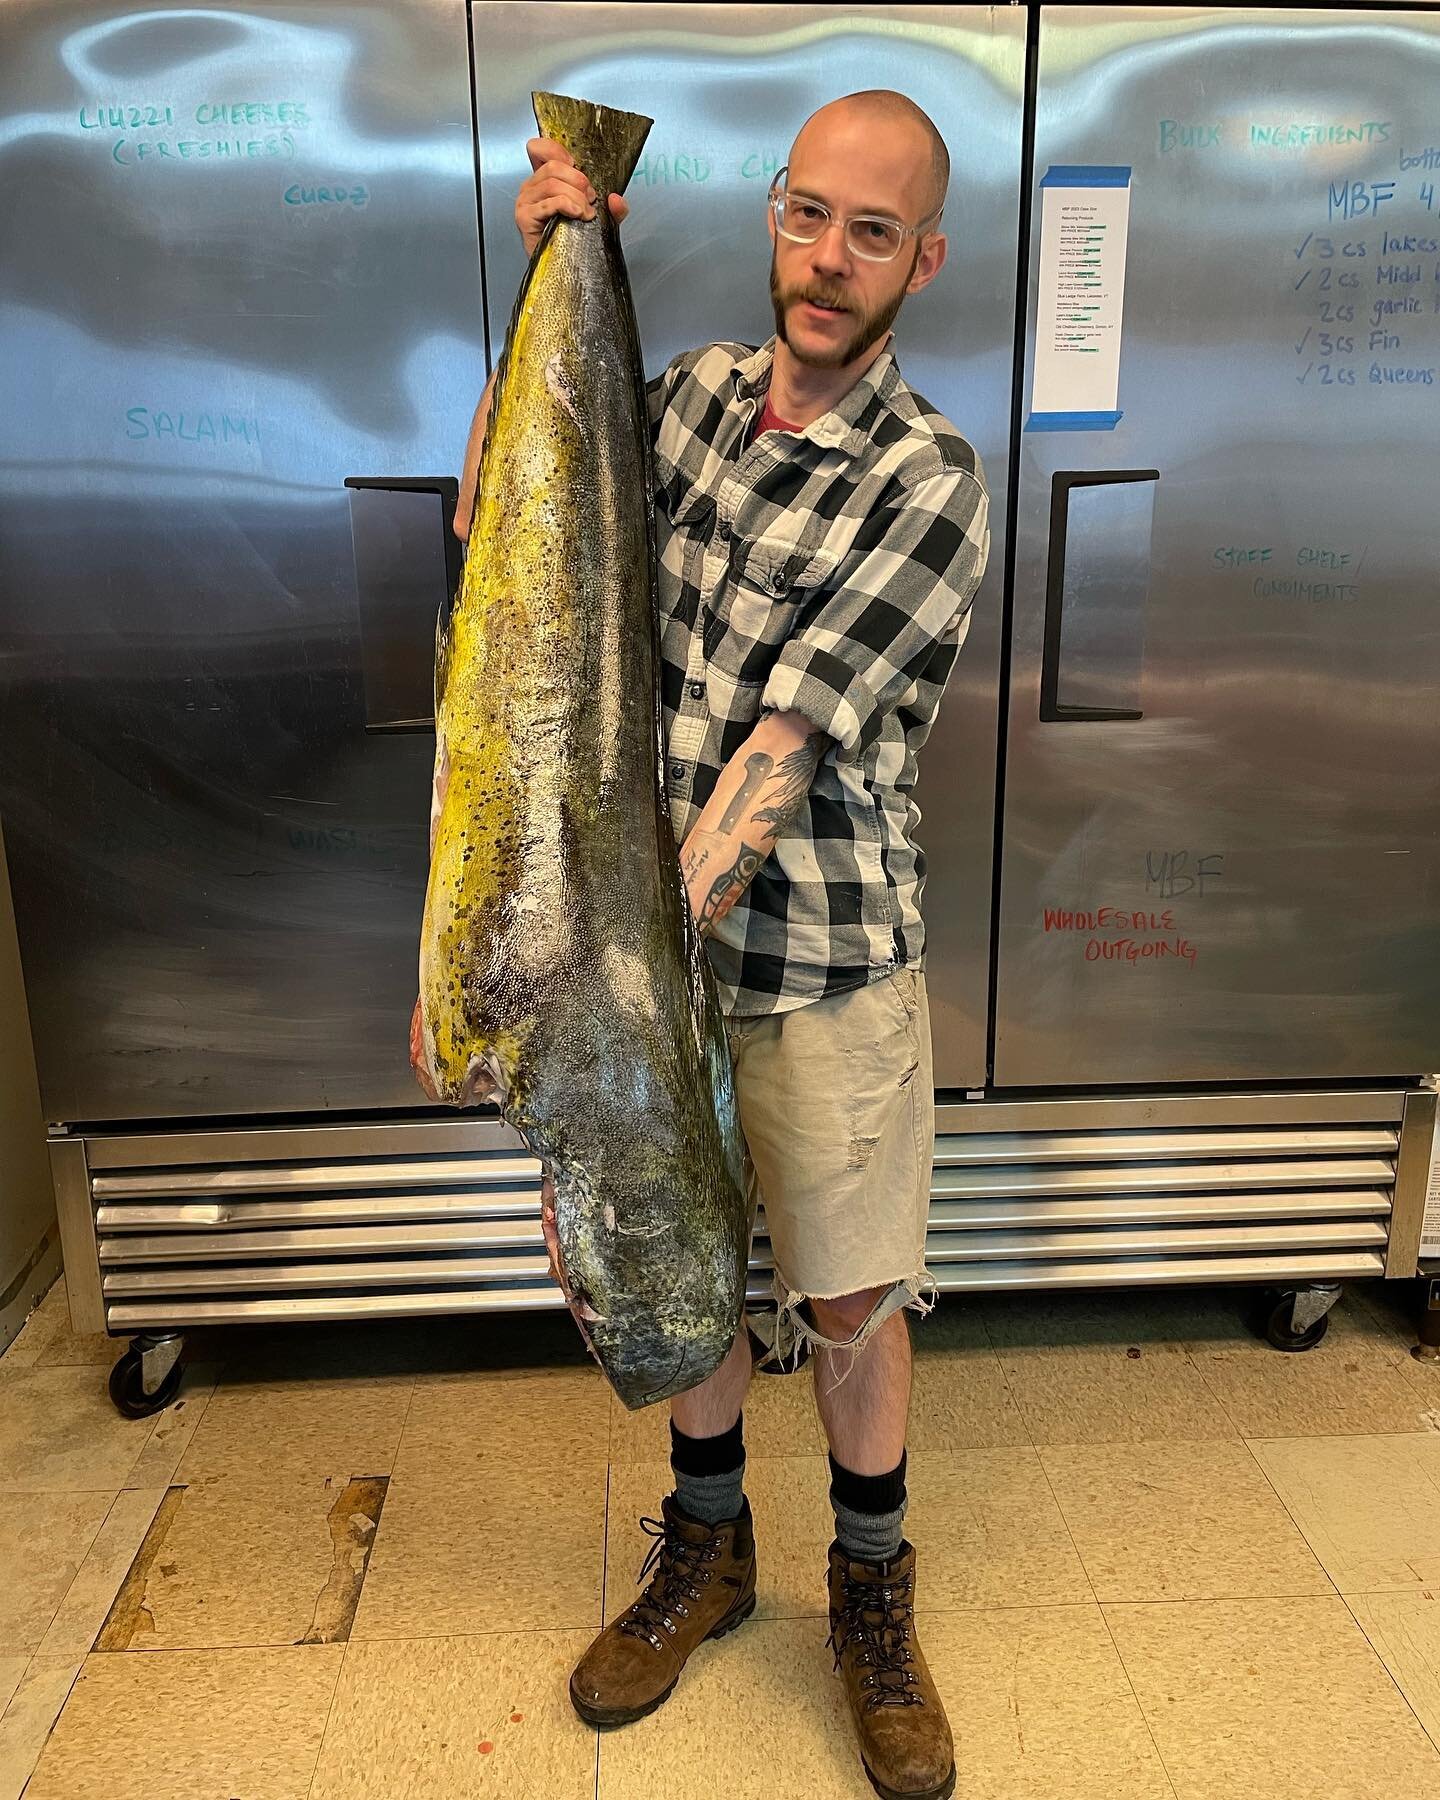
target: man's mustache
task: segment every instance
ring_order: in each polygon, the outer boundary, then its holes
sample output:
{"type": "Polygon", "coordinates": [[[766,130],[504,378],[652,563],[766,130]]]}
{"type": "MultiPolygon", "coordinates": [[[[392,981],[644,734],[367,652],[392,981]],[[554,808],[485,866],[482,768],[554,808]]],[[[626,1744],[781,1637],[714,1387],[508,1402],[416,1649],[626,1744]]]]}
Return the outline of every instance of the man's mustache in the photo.
{"type": "Polygon", "coordinates": [[[798,301],[806,301],[821,307],[848,312],[852,311],[841,293],[813,288],[793,288],[782,293],[782,303],[788,305],[798,301]]]}

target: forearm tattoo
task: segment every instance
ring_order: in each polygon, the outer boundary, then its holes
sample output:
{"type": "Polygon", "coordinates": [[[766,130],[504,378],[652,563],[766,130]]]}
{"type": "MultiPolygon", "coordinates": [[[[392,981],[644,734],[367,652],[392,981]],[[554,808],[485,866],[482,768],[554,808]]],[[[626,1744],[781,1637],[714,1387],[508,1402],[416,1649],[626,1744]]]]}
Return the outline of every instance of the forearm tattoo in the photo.
{"type": "Polygon", "coordinates": [[[681,859],[681,870],[683,879],[688,886],[710,860],[710,851],[690,844],[683,852],[681,859]]]}
{"type": "Polygon", "coordinates": [[[824,752],[827,739],[825,733],[815,732],[809,735],[804,744],[782,759],[764,796],[766,804],[751,816],[751,822],[770,825],[772,829],[766,836],[777,838],[798,809],[809,789],[824,752]]]}
{"type": "Polygon", "coordinates": [[[694,844],[687,846],[682,856],[682,874],[687,887],[692,887],[711,860],[713,851],[724,848],[715,841],[735,832],[751,799],[758,794],[763,803],[749,818],[749,825],[763,827],[758,845],[741,841],[732,865],[711,880],[697,911],[701,935],[708,935],[742,895],[766,859],[772,847],[803,802],[829,741],[824,732],[811,732],[803,745],[784,756],[777,765],[772,756],[758,751],[747,757],[745,774],[713,833],[700,834],[708,839],[704,848],[694,844]]]}
{"type": "Polygon", "coordinates": [[[713,881],[703,900],[699,916],[699,927],[702,935],[708,935],[713,927],[750,883],[764,859],[764,853],[744,845],[732,866],[713,881]]]}
{"type": "Polygon", "coordinates": [[[745,806],[773,769],[775,760],[767,754],[758,752],[747,757],[746,770],[741,785],[729,803],[716,829],[721,835],[730,832],[738,824],[745,806]]]}

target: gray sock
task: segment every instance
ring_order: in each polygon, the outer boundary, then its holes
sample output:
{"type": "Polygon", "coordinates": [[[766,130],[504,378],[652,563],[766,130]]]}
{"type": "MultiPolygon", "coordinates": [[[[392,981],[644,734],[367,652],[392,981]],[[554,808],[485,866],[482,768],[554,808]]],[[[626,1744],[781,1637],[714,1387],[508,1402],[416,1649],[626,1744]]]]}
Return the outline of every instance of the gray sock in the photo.
{"type": "Polygon", "coordinates": [[[907,1506],[906,1459],[903,1453],[895,1470],[880,1476],[860,1476],[838,1464],[832,1453],[830,1460],[831,1479],[830,1496],[836,1521],[836,1537],[843,1551],[854,1561],[883,1564],[898,1554],[903,1538],[903,1522],[907,1506]]]}
{"type": "Polygon", "coordinates": [[[906,1508],[904,1504],[892,1511],[880,1514],[855,1512],[841,1505],[835,1505],[836,1535],[842,1549],[852,1560],[875,1564],[888,1562],[898,1554],[903,1538],[903,1524],[906,1508]]]}
{"type": "Polygon", "coordinates": [[[678,1505],[690,1517],[711,1525],[737,1518],[742,1508],[744,1461],[732,1471],[721,1474],[698,1476],[675,1470],[675,1497],[678,1505]]]}
{"type": "Polygon", "coordinates": [[[736,1518],[741,1511],[745,1460],[742,1416],[729,1431],[711,1438],[690,1438],[671,1423],[671,1460],[677,1505],[689,1516],[709,1525],[736,1518]]]}

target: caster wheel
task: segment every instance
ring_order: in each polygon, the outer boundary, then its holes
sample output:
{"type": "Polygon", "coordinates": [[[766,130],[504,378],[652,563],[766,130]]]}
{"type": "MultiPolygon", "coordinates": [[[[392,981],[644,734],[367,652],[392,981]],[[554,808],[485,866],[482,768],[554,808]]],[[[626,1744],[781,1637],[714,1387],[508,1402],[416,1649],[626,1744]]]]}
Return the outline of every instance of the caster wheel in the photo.
{"type": "Polygon", "coordinates": [[[1325,1336],[1329,1326],[1329,1313],[1323,1314],[1303,1331],[1296,1332],[1291,1324],[1294,1293],[1284,1293],[1273,1299],[1268,1305],[1261,1318],[1261,1332],[1272,1346],[1285,1351],[1298,1352],[1310,1350],[1319,1344],[1325,1336]]]}
{"type": "Polygon", "coordinates": [[[183,1372],[183,1363],[177,1362],[169,1371],[158,1389],[153,1394],[146,1394],[142,1384],[142,1363],[140,1353],[132,1349],[124,1354],[112,1368],[109,1378],[110,1397],[119,1412],[127,1418],[144,1418],[162,1410],[170,1403],[179,1387],[183,1372]]]}

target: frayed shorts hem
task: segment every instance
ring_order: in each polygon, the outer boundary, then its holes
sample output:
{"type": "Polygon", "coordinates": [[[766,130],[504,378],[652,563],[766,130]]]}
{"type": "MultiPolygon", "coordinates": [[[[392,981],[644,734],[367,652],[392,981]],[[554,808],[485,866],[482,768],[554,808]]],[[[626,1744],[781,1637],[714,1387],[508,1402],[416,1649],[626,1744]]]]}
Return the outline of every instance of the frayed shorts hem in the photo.
{"type": "Polygon", "coordinates": [[[818,1329],[806,1312],[810,1300],[841,1299],[842,1295],[796,1291],[777,1269],[773,1277],[774,1311],[745,1315],[748,1327],[765,1348],[757,1364],[793,1373],[806,1349],[832,1352],[830,1363],[836,1386],[848,1376],[858,1355],[874,1332],[899,1310],[912,1310],[923,1316],[932,1310],[938,1295],[938,1286],[923,1265],[916,1273],[890,1280],[868,1281],[846,1293],[884,1285],[885,1290],[856,1331],[848,1339],[831,1339],[818,1329]]]}

